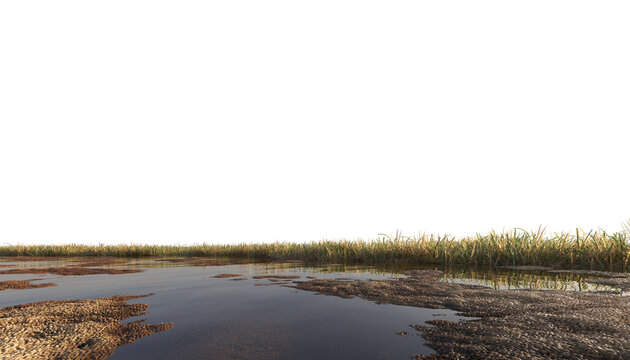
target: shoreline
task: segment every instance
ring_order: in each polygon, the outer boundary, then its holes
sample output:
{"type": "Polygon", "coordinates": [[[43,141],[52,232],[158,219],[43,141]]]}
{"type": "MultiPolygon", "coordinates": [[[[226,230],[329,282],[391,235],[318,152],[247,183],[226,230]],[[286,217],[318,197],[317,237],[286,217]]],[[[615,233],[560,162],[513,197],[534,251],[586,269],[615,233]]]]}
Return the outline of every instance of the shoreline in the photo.
{"type": "Polygon", "coordinates": [[[595,359],[630,358],[630,340],[626,335],[630,329],[630,298],[601,292],[580,292],[556,290],[495,290],[480,286],[441,282],[437,280],[442,272],[433,270],[409,271],[409,277],[393,280],[356,281],[316,280],[298,282],[293,286],[297,289],[345,298],[358,297],[378,303],[453,310],[459,315],[476,319],[457,322],[434,320],[428,322],[431,326],[408,324],[422,335],[427,345],[438,353],[426,356],[417,355],[415,359],[465,359],[469,358],[520,359],[552,358],[563,359],[595,359]]]}

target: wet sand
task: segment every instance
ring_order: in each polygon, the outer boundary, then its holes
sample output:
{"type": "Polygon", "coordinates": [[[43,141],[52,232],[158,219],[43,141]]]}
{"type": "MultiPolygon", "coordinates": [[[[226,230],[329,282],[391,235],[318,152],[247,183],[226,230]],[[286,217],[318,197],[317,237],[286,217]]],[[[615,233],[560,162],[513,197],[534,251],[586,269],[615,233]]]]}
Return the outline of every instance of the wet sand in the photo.
{"type": "Polygon", "coordinates": [[[442,320],[430,320],[431,327],[411,324],[437,353],[425,356],[417,354],[416,359],[624,359],[630,358],[630,298],[606,293],[547,290],[495,290],[480,286],[441,282],[437,279],[443,274],[435,270],[419,270],[408,272],[409,277],[395,280],[360,281],[313,280],[294,283],[293,288],[346,298],[359,297],[380,303],[455,310],[464,316],[478,318],[478,320],[454,322],[442,320]]]}
{"type": "Polygon", "coordinates": [[[86,300],[74,300],[46,301],[8,307],[0,310],[0,331],[3,335],[0,339],[0,358],[29,359],[91,359],[98,360],[108,358],[117,347],[133,342],[142,337],[170,329],[173,323],[145,325],[141,320],[121,325],[122,320],[135,316],[144,315],[148,305],[142,304],[127,304],[128,300],[149,296],[150,295],[118,296],[86,300]]]}

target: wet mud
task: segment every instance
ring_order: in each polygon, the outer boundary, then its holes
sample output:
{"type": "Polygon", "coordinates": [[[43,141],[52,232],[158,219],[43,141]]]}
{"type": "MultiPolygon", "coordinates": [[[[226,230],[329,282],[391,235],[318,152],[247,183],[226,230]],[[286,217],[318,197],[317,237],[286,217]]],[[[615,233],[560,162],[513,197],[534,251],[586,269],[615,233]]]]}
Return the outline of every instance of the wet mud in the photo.
{"type": "Polygon", "coordinates": [[[133,273],[141,272],[143,270],[131,269],[96,268],[73,266],[67,266],[63,267],[33,268],[0,270],[0,274],[51,274],[63,276],[72,276],[87,275],[104,274],[113,275],[133,273]]]}
{"type": "Polygon", "coordinates": [[[256,279],[267,279],[272,280],[270,279],[279,280],[285,280],[296,279],[300,278],[300,276],[294,275],[257,275],[259,276],[254,276],[251,278],[256,279]]]}
{"type": "Polygon", "coordinates": [[[125,260],[117,258],[101,257],[97,258],[87,259],[78,260],[76,264],[70,265],[68,266],[77,267],[94,267],[114,265],[122,265],[127,264],[130,262],[125,260]]]}
{"type": "Polygon", "coordinates": [[[241,277],[241,275],[239,274],[219,274],[212,277],[215,278],[226,278],[241,277]]]}
{"type": "Polygon", "coordinates": [[[298,289],[346,298],[359,297],[380,303],[455,310],[461,315],[478,319],[456,322],[441,320],[431,320],[427,322],[430,326],[410,324],[437,353],[430,355],[417,355],[416,359],[624,359],[630,358],[630,298],[606,293],[547,290],[495,290],[480,286],[440,282],[441,271],[431,270],[408,271],[408,277],[394,280],[340,281],[322,279],[296,282],[291,286],[298,289]]]}
{"type": "Polygon", "coordinates": [[[630,292],[630,277],[615,277],[613,278],[608,278],[592,279],[585,281],[593,284],[605,285],[615,287],[619,289],[624,292],[630,292]]]}
{"type": "Polygon", "coordinates": [[[154,261],[161,262],[168,262],[178,264],[185,264],[191,266],[224,266],[236,264],[250,264],[258,262],[246,259],[228,259],[216,258],[194,257],[188,257],[184,258],[176,258],[158,259],[154,261]]]}
{"type": "Polygon", "coordinates": [[[551,268],[549,267],[542,266],[524,265],[521,265],[517,266],[499,266],[496,268],[501,269],[511,270],[530,271],[536,271],[551,270],[551,268]]]}
{"type": "Polygon", "coordinates": [[[31,261],[29,262],[40,261],[61,261],[69,259],[65,257],[60,257],[32,256],[4,256],[6,257],[1,257],[0,260],[8,261],[13,262],[24,262],[31,261]]]}
{"type": "Polygon", "coordinates": [[[53,283],[33,284],[32,281],[41,280],[43,279],[31,279],[29,280],[3,281],[0,281],[0,290],[14,289],[18,290],[19,289],[27,289],[42,288],[54,286],[58,286],[53,283]]]}
{"type": "Polygon", "coordinates": [[[173,323],[144,325],[142,320],[121,324],[122,320],[135,316],[145,315],[147,304],[127,304],[128,300],[149,296],[150,295],[118,296],[86,300],[45,301],[9,307],[0,310],[0,358],[37,360],[42,359],[91,359],[98,360],[108,358],[117,347],[133,342],[139,338],[170,329],[173,323]]]}

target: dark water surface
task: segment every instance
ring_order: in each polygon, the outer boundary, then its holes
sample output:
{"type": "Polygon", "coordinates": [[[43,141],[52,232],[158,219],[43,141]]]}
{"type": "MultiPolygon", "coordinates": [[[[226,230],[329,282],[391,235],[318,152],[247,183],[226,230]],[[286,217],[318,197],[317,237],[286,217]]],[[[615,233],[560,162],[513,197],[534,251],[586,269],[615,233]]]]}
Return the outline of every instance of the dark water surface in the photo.
{"type": "MultiPolygon", "coordinates": [[[[78,299],[154,293],[155,295],[130,301],[149,305],[147,315],[140,317],[150,323],[173,322],[173,329],[145,337],[117,349],[110,359],[407,359],[414,354],[430,354],[432,350],[424,346],[421,336],[397,336],[396,331],[412,331],[408,325],[435,319],[459,320],[453,311],[379,304],[360,299],[345,299],[306,292],[278,285],[260,286],[273,283],[268,280],[251,278],[256,275],[296,275],[301,277],[293,281],[307,281],[306,275],[321,278],[382,279],[396,277],[367,268],[305,267],[298,264],[258,264],[215,266],[194,266],[147,261],[121,266],[131,268],[142,268],[144,272],[119,275],[56,276],[36,274],[0,275],[0,280],[44,278],[59,285],[55,287],[21,290],[7,290],[0,292],[0,307],[45,300],[78,299]],[[223,273],[243,274],[248,280],[240,281],[211,277],[223,273]]],[[[59,262],[19,263],[19,267],[62,266],[59,262]]]]}
{"type": "MultiPolygon", "coordinates": [[[[143,269],[140,273],[117,275],[58,276],[45,274],[0,275],[0,281],[40,278],[54,282],[59,286],[37,289],[0,291],[0,307],[46,300],[79,299],[155,293],[151,296],[130,301],[148,304],[147,315],[140,317],[150,323],[173,322],[173,329],[145,337],[117,349],[110,359],[409,359],[411,355],[433,353],[431,349],[423,345],[423,339],[418,335],[397,336],[396,331],[415,333],[408,325],[438,319],[459,321],[454,311],[381,304],[359,299],[345,299],[306,292],[276,284],[266,279],[252,279],[258,275],[291,275],[300,277],[289,281],[307,281],[307,277],[356,279],[361,280],[398,278],[408,268],[382,269],[367,267],[324,266],[312,267],[290,263],[235,264],[222,266],[197,266],[185,263],[173,263],[146,259],[130,261],[123,265],[111,266],[117,268],[143,269]],[[238,281],[212,277],[223,273],[240,274],[248,280],[238,281]]],[[[606,286],[587,283],[580,274],[555,274],[542,271],[444,269],[443,281],[475,284],[501,289],[525,288],[588,291],[612,290],[606,286]]],[[[65,266],[65,261],[12,262],[20,268],[65,266]]],[[[12,264],[9,257],[1,263],[12,264]]]]}

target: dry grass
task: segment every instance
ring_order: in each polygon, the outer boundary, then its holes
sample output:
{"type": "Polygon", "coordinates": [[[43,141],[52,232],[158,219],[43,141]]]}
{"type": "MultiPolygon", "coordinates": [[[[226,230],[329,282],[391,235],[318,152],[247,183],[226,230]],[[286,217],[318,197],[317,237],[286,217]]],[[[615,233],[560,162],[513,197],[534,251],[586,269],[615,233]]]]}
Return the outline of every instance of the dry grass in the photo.
{"type": "Polygon", "coordinates": [[[305,243],[278,243],[219,245],[209,244],[186,246],[130,245],[102,245],[94,246],[74,244],[64,245],[19,245],[0,247],[0,256],[38,256],[42,257],[73,256],[158,257],[168,256],[185,257],[224,257],[263,260],[302,260],[315,263],[372,264],[428,264],[486,266],[506,266],[525,265],[588,269],[626,270],[630,259],[630,222],[622,232],[610,233],[603,231],[583,231],[578,229],[575,233],[555,233],[548,236],[543,229],[535,231],[514,230],[510,232],[482,234],[460,238],[449,236],[421,234],[417,236],[409,237],[398,234],[391,236],[382,235],[376,239],[367,241],[359,240],[324,241],[305,243]]]}

